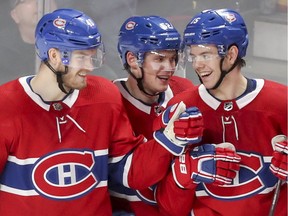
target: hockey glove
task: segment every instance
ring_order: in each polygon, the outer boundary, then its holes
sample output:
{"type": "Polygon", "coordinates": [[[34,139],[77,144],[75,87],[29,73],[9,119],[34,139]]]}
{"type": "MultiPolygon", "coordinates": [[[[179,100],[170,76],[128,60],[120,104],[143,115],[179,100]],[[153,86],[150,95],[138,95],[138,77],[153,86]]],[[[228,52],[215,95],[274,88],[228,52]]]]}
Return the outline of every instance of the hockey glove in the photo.
{"type": "Polygon", "coordinates": [[[193,107],[186,109],[186,105],[182,101],[179,103],[168,107],[162,114],[159,118],[155,120],[154,125],[154,130],[156,127],[156,130],[153,135],[154,135],[154,139],[170,152],[174,155],[179,155],[183,153],[186,145],[190,143],[196,143],[200,141],[202,137],[203,131],[203,121],[202,116],[197,107],[193,107]]]}
{"type": "Polygon", "coordinates": [[[177,184],[180,188],[184,188],[189,189],[195,187],[195,184],[202,183],[211,183],[215,185],[227,185],[232,183],[233,178],[235,178],[237,172],[240,168],[240,162],[241,158],[235,151],[234,146],[230,143],[222,143],[217,145],[213,144],[205,144],[201,146],[195,147],[191,152],[187,151],[185,154],[178,157],[173,161],[172,166],[172,170],[174,179],[177,184]]]}
{"type": "Polygon", "coordinates": [[[288,150],[287,137],[284,135],[280,135],[276,136],[272,139],[272,143],[274,150],[272,157],[271,163],[269,168],[276,177],[282,180],[287,181],[288,181],[288,159],[287,154],[288,156],[288,150]]]}

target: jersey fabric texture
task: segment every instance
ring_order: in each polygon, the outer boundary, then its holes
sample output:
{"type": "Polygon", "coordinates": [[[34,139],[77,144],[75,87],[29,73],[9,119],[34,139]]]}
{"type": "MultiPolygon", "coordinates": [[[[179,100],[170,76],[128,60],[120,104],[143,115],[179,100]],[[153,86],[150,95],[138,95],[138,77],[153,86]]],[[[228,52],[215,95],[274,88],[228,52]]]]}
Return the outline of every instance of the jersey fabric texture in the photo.
{"type": "MultiPolygon", "coordinates": [[[[214,186],[210,184],[203,184],[195,185],[195,190],[182,190],[182,193],[178,193],[180,190],[176,185],[170,175],[158,185],[157,192],[157,200],[161,207],[173,215],[188,215],[184,213],[188,208],[192,215],[203,215],[208,216],[223,215],[227,216],[260,215],[268,215],[271,204],[277,178],[270,172],[269,167],[273,151],[271,140],[274,136],[281,134],[287,135],[287,86],[282,85],[275,82],[260,79],[256,79],[256,89],[235,100],[220,101],[211,96],[203,85],[178,95],[172,99],[171,104],[183,101],[187,107],[194,106],[198,107],[202,113],[204,121],[204,132],[201,144],[210,143],[214,143],[231,142],[236,148],[237,153],[241,156],[240,169],[239,173],[234,180],[232,185],[222,186],[214,186]],[[181,206],[176,204],[181,202],[181,206]]],[[[283,184],[282,187],[276,209],[275,215],[283,216],[287,214],[287,184],[283,184]]]]}
{"type": "MultiPolygon", "coordinates": [[[[136,135],[142,134],[149,140],[153,138],[153,122],[160,114],[167,105],[168,101],[177,94],[194,86],[190,80],[180,77],[176,76],[172,76],[169,82],[167,90],[159,95],[159,102],[152,104],[146,104],[135,98],[131,95],[125,87],[124,82],[128,79],[126,78],[115,80],[113,81],[119,89],[121,93],[123,98],[123,102],[133,129],[136,135]]],[[[157,205],[154,197],[153,186],[139,190],[130,190],[126,188],[120,187],[113,187],[111,191],[113,208],[116,210],[125,210],[128,212],[133,212],[137,216],[152,216],[161,215],[158,211],[157,205]]],[[[155,164],[159,162],[154,161],[155,164]]],[[[146,172],[150,172],[147,169],[146,172]]]]}
{"type": "Polygon", "coordinates": [[[156,165],[153,177],[143,178],[136,174],[136,170],[143,171],[143,163],[134,164],[132,156],[138,157],[137,151],[131,151],[141,144],[141,148],[148,147],[147,156],[142,150],[140,158],[151,157],[151,149],[157,148],[163,157],[160,164],[168,167],[172,156],[153,140],[149,143],[143,144],[144,136],[135,137],[121,100],[121,95],[115,85],[104,78],[93,76],[87,76],[87,87],[81,91],[75,90],[61,101],[51,102],[46,102],[30,88],[29,81],[32,77],[24,77],[10,82],[0,87],[0,115],[0,215],[11,216],[17,215],[28,216],[41,215],[46,216],[67,215],[72,216],[76,215],[87,216],[95,215],[104,216],[112,215],[110,200],[107,186],[108,178],[128,187],[132,186],[137,188],[142,185],[148,185],[162,178],[167,170],[160,174],[156,165]],[[110,171],[118,170],[109,174],[110,171]]]}

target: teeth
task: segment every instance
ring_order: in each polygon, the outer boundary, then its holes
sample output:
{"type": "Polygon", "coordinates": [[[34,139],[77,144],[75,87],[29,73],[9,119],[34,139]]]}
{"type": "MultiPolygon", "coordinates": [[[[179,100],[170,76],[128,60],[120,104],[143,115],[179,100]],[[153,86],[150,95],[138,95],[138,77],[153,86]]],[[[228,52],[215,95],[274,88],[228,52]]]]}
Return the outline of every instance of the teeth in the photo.
{"type": "Polygon", "coordinates": [[[160,76],[157,78],[162,79],[168,80],[170,78],[168,77],[162,77],[160,76]]]}
{"type": "Polygon", "coordinates": [[[210,72],[207,72],[199,74],[201,77],[207,76],[211,74],[210,72]]]}

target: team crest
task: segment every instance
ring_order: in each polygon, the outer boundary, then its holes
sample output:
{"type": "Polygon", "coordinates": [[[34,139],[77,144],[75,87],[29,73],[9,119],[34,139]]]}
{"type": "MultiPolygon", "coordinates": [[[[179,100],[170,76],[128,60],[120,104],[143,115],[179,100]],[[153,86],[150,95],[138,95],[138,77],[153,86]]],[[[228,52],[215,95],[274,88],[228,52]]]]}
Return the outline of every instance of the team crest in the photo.
{"type": "Polygon", "coordinates": [[[94,189],[99,182],[97,177],[95,173],[93,173],[93,168],[95,164],[93,152],[92,151],[70,150],[69,151],[63,150],[64,151],[55,152],[44,157],[39,159],[36,163],[32,172],[32,180],[35,190],[40,194],[48,198],[61,200],[66,199],[74,199],[83,195],[89,192],[94,189]]]}
{"type": "Polygon", "coordinates": [[[58,28],[64,28],[66,24],[66,20],[59,18],[58,18],[53,21],[53,25],[58,28]]]}
{"type": "Polygon", "coordinates": [[[126,25],[126,27],[125,25],[126,30],[133,30],[136,24],[135,22],[131,21],[129,21],[126,25]]]}
{"type": "Polygon", "coordinates": [[[230,13],[228,13],[225,17],[226,20],[230,23],[236,21],[236,18],[234,14],[230,13]]]}
{"type": "MultiPolygon", "coordinates": [[[[197,190],[201,191],[202,188],[207,194],[217,199],[224,200],[236,200],[246,198],[261,193],[262,190],[264,194],[267,193],[267,190],[275,185],[278,179],[269,171],[270,162],[266,159],[259,155],[253,153],[245,152],[237,152],[241,157],[241,162],[240,169],[241,175],[237,175],[232,184],[228,185],[221,186],[221,190],[218,185],[217,187],[211,184],[203,184],[201,189],[201,184],[197,190]]],[[[202,193],[203,196],[203,190],[202,193]]]]}

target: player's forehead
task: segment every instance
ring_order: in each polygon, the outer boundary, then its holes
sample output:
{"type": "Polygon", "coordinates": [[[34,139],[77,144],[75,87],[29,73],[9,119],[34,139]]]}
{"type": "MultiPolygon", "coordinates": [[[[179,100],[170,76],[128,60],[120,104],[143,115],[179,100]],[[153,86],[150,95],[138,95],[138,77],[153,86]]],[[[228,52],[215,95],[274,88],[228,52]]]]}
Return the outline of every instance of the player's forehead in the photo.
{"type": "Polygon", "coordinates": [[[158,50],[154,51],[151,51],[146,53],[147,56],[158,56],[167,57],[174,56],[178,53],[177,52],[176,50],[158,50]]]}
{"type": "Polygon", "coordinates": [[[197,55],[205,53],[217,53],[217,47],[215,45],[211,44],[201,44],[197,45],[192,45],[189,47],[190,53],[190,54],[195,55],[197,55]]]}
{"type": "Polygon", "coordinates": [[[87,50],[74,50],[72,53],[72,54],[77,55],[95,55],[97,53],[97,49],[91,49],[87,50]]]}

